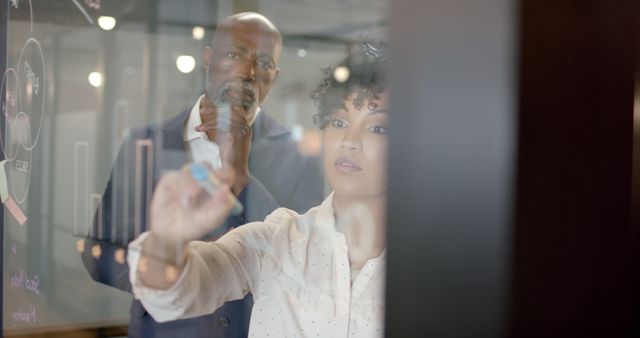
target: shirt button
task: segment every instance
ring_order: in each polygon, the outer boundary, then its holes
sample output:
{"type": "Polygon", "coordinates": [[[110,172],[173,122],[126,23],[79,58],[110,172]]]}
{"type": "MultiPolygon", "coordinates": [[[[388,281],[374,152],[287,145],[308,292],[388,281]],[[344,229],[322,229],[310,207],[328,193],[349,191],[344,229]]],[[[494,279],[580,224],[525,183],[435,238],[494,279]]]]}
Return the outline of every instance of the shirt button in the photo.
{"type": "Polygon", "coordinates": [[[224,327],[228,327],[230,324],[230,322],[228,318],[219,318],[218,323],[220,326],[224,327]]]}

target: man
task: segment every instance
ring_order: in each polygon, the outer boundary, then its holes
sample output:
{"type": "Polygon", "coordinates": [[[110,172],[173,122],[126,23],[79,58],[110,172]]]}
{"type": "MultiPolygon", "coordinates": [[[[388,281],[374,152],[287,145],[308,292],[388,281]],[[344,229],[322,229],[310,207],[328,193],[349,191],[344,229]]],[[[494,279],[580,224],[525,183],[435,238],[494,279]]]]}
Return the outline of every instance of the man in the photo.
{"type": "MultiPolygon", "coordinates": [[[[262,219],[280,205],[302,212],[323,200],[323,181],[318,160],[300,155],[294,143],[289,140],[290,132],[259,108],[269,92],[278,75],[278,63],[282,49],[282,38],[276,27],[265,17],[256,13],[241,13],[225,18],[219,23],[213,36],[211,46],[203,49],[202,60],[206,73],[206,93],[200,97],[192,109],[158,125],[152,125],[132,133],[121,148],[94,222],[94,233],[86,240],[82,256],[84,264],[94,280],[130,292],[128,268],[122,259],[122,247],[148,227],[148,206],[152,190],[164,170],[180,168],[187,161],[205,162],[214,167],[226,166],[234,169],[237,179],[231,189],[245,208],[242,214],[228,219],[226,229],[251,221],[262,219]]],[[[156,323],[137,300],[132,303],[129,337],[243,337],[247,335],[251,303],[251,298],[229,303],[212,315],[162,324],[156,323]]]]}

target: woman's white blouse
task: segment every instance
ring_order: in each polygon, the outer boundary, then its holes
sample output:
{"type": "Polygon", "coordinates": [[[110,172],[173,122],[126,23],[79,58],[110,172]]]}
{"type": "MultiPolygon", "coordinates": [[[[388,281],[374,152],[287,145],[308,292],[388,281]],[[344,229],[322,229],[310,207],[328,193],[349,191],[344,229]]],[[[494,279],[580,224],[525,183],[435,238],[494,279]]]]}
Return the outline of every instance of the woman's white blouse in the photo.
{"type": "Polygon", "coordinates": [[[147,311],[159,322],[197,316],[213,312],[227,301],[241,299],[250,291],[254,299],[249,332],[249,337],[383,337],[384,319],[384,290],[386,253],[368,261],[351,285],[348,251],[344,235],[336,230],[332,204],[332,194],[320,206],[310,209],[304,216],[284,208],[277,209],[262,222],[250,223],[235,229],[215,242],[193,242],[188,246],[189,258],[184,271],[176,283],[169,290],[158,290],[145,287],[139,278],[138,265],[142,244],[147,232],[129,245],[128,261],[130,268],[130,277],[135,297],[141,300],[147,311]]]}

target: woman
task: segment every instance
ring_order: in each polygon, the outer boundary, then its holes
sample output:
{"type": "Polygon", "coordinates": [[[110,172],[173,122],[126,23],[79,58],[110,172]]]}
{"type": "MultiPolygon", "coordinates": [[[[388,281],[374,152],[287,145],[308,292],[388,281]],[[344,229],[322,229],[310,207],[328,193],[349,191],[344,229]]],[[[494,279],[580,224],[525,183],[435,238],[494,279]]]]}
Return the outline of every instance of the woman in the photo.
{"type": "MultiPolygon", "coordinates": [[[[272,337],[361,337],[382,336],[384,315],[386,159],[388,113],[384,71],[379,45],[364,42],[339,65],[326,71],[325,79],[312,96],[319,102],[319,113],[316,120],[323,132],[324,169],[327,179],[334,190],[322,204],[301,215],[284,208],[278,209],[262,222],[251,223],[235,229],[214,243],[195,241],[221,224],[233,205],[227,184],[209,197],[185,171],[166,174],[159,183],[151,205],[151,230],[130,244],[129,259],[134,294],[157,321],[165,321],[211,313],[227,301],[243,298],[250,291],[254,297],[249,336],[272,337]],[[347,79],[332,76],[337,67],[347,79]]],[[[215,174],[224,182],[232,182],[231,173],[219,171],[215,174]]]]}

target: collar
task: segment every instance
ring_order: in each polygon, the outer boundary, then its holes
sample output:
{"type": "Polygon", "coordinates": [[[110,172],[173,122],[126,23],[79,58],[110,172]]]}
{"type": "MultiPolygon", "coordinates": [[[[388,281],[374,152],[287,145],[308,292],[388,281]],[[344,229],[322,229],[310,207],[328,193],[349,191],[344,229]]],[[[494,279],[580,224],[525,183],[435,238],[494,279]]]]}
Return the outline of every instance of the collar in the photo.
{"type": "Polygon", "coordinates": [[[255,114],[252,121],[250,121],[249,125],[252,126],[253,126],[253,125],[260,114],[261,110],[262,110],[260,106],[258,106],[255,114]]]}
{"type": "Polygon", "coordinates": [[[318,208],[316,215],[315,214],[316,220],[316,224],[320,226],[333,228],[334,230],[336,225],[333,204],[333,200],[334,192],[331,192],[325,199],[318,208]]]}
{"type": "Polygon", "coordinates": [[[200,104],[205,95],[201,95],[196,102],[190,111],[186,125],[186,129],[184,135],[184,141],[187,142],[197,139],[203,139],[208,140],[206,133],[194,130],[196,127],[202,124],[202,120],[199,112],[200,104]]]}

